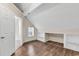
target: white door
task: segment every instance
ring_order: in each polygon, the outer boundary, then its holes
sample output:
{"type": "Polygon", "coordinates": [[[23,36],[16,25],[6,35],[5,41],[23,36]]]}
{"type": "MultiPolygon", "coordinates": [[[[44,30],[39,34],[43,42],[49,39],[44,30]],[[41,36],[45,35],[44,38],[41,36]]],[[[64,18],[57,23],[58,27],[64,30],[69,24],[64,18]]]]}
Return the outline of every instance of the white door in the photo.
{"type": "MultiPolygon", "coordinates": [[[[15,18],[12,18],[7,16],[5,17],[5,16],[0,17],[0,56],[8,56],[8,55],[11,55],[13,52],[15,48],[15,36],[14,35],[16,34],[14,33],[15,32],[15,24],[14,23],[15,18]],[[2,19],[1,19],[2,18],[2,19]]],[[[1,14],[0,15],[1,16],[1,14]]],[[[4,15],[5,15],[5,14],[4,15]]]]}
{"type": "Polygon", "coordinates": [[[2,56],[6,55],[10,55],[12,50],[13,50],[12,47],[13,47],[15,43],[14,44],[14,39],[12,38],[16,38],[14,36],[14,26],[12,21],[6,19],[2,19],[2,21],[0,18],[0,55],[4,55],[2,56]]]}
{"type": "Polygon", "coordinates": [[[20,17],[16,16],[15,17],[15,50],[19,48],[22,44],[22,19],[20,17]]]}

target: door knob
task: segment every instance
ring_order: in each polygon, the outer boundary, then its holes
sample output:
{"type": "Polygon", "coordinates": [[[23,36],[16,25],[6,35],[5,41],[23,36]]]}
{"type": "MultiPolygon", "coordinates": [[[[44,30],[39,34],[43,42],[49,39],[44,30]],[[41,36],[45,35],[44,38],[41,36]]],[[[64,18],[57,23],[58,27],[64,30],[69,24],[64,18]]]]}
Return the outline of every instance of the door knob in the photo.
{"type": "Polygon", "coordinates": [[[4,39],[6,37],[1,37],[1,39],[4,39]]]}

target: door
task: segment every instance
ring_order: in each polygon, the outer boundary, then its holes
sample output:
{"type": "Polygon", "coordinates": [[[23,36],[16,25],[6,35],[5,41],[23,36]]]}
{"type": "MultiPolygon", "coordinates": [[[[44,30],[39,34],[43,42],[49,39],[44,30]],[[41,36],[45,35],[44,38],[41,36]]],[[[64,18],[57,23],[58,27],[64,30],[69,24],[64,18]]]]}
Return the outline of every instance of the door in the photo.
{"type": "Polygon", "coordinates": [[[14,24],[13,20],[7,19],[9,20],[5,19],[3,19],[1,20],[0,18],[0,55],[4,56],[11,55],[12,52],[14,48],[14,43],[15,45],[14,41],[15,37],[14,36],[14,24]]]}
{"type": "Polygon", "coordinates": [[[15,17],[15,50],[19,48],[22,44],[22,19],[20,17],[16,16],[15,17]]]}

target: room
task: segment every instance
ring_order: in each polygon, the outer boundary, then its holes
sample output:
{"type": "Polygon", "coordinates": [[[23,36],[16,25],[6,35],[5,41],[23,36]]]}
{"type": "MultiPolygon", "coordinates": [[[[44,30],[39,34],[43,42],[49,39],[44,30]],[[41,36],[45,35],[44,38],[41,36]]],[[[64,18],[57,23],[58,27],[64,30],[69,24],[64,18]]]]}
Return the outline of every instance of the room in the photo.
{"type": "Polygon", "coordinates": [[[0,3],[0,56],[79,56],[79,25],[78,27],[79,23],[79,3],[0,3]]]}

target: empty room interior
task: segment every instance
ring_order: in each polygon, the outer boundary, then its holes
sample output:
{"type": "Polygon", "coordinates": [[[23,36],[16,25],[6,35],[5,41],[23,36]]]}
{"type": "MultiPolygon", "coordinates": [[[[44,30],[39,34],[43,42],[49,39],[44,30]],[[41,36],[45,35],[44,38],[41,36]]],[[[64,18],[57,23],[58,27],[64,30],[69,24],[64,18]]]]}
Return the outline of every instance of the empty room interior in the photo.
{"type": "Polygon", "coordinates": [[[79,3],[0,3],[0,56],[79,56],[79,3]]]}

